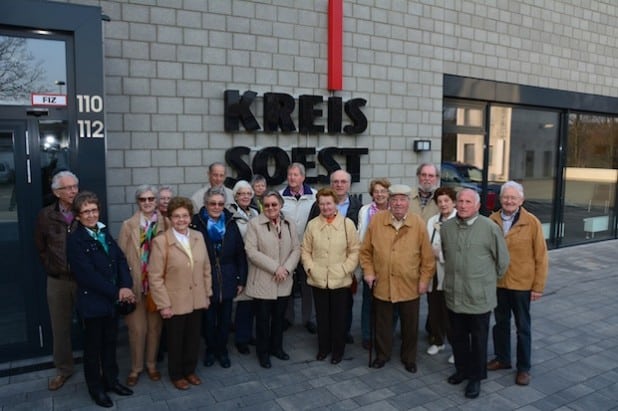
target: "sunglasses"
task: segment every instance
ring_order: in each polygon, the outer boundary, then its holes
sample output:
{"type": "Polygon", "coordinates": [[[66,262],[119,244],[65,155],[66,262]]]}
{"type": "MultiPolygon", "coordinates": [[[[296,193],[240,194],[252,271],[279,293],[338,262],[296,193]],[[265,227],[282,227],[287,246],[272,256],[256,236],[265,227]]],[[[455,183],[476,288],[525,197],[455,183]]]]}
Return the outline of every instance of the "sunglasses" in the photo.
{"type": "Polygon", "coordinates": [[[210,206],[214,206],[213,207],[215,206],[222,207],[226,204],[223,202],[208,202],[209,207],[210,206]]]}
{"type": "Polygon", "coordinates": [[[267,209],[270,208],[274,208],[279,207],[279,203],[264,203],[263,206],[263,208],[267,209]]]}
{"type": "Polygon", "coordinates": [[[138,200],[143,203],[144,202],[153,202],[155,201],[155,197],[139,197],[138,200]]]}

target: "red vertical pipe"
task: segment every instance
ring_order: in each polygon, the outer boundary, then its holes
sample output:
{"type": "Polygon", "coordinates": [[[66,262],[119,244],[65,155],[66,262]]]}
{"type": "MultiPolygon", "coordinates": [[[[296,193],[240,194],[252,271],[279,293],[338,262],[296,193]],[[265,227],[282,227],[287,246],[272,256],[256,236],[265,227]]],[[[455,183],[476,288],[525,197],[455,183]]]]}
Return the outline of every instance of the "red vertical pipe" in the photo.
{"type": "Polygon", "coordinates": [[[328,88],[330,91],[343,90],[343,0],[329,0],[328,11],[328,88]]]}

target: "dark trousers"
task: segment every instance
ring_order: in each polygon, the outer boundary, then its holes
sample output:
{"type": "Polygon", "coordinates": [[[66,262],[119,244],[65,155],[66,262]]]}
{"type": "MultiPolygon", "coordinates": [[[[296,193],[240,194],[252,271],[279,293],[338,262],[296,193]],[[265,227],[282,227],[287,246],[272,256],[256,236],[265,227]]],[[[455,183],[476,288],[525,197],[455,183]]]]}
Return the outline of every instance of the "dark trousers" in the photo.
{"type": "Polygon", "coordinates": [[[87,385],[90,392],[97,392],[102,391],[107,387],[111,387],[117,380],[119,371],[116,359],[116,351],[118,328],[118,317],[105,316],[107,317],[88,318],[83,320],[84,330],[84,339],[83,360],[84,374],[87,385]]]}
{"type": "Polygon", "coordinates": [[[195,372],[196,367],[199,355],[200,337],[200,328],[202,313],[201,309],[182,315],[175,315],[164,321],[167,330],[168,360],[168,370],[171,381],[175,381],[180,379],[195,372]]]}
{"type": "MultiPolygon", "coordinates": [[[[345,333],[346,335],[351,333],[351,329],[353,318],[353,313],[354,295],[351,288],[347,288],[348,292],[347,299],[348,304],[347,305],[347,311],[345,321],[345,333]]],[[[317,315],[317,305],[316,307],[316,317],[317,315]]]]}
{"type": "MultiPolygon", "coordinates": [[[[364,342],[369,342],[371,338],[372,304],[372,291],[364,280],[361,280],[362,284],[362,289],[361,322],[361,326],[362,338],[364,342]]],[[[398,311],[395,306],[393,310],[393,317],[392,321],[393,333],[395,333],[397,323],[399,316],[398,311]]]]}
{"type": "Polygon", "coordinates": [[[393,334],[393,311],[397,309],[400,316],[402,343],[400,351],[400,357],[402,362],[406,365],[416,363],[418,335],[419,297],[413,300],[395,303],[388,302],[373,298],[373,304],[375,305],[376,325],[376,339],[375,343],[377,359],[388,361],[391,357],[393,334]]]}
{"type": "Polygon", "coordinates": [[[254,299],[253,301],[256,320],[256,352],[260,358],[268,357],[270,352],[276,352],[283,349],[282,343],[283,337],[283,324],[286,308],[288,304],[289,297],[280,297],[275,300],[254,299]]]}
{"type": "Polygon", "coordinates": [[[427,294],[428,308],[428,318],[430,333],[430,339],[431,343],[439,346],[445,344],[445,337],[450,340],[450,329],[447,309],[443,290],[434,290],[427,294]]]}
{"type": "Polygon", "coordinates": [[[517,371],[522,372],[528,372],[531,367],[531,342],[530,291],[511,290],[502,288],[497,288],[497,306],[494,310],[494,315],[496,323],[493,328],[493,340],[495,353],[497,360],[504,364],[511,364],[511,341],[510,337],[511,325],[511,313],[512,311],[517,331],[517,371]]]}
{"type": "MultiPolygon", "coordinates": [[[[294,281],[299,283],[301,296],[301,306],[302,324],[305,324],[312,319],[313,303],[311,292],[311,287],[307,283],[307,276],[303,266],[300,263],[295,270],[294,281]]],[[[292,324],[294,324],[295,314],[295,304],[293,292],[288,301],[288,305],[285,314],[285,318],[292,324]]]]}
{"type": "Polygon", "coordinates": [[[316,310],[316,315],[318,342],[318,352],[324,354],[332,353],[332,357],[340,359],[343,357],[345,346],[345,337],[347,332],[345,327],[348,313],[349,300],[351,293],[349,288],[327,289],[313,287],[312,291],[316,310]]]}
{"type": "Polygon", "coordinates": [[[241,301],[237,301],[236,305],[235,320],[235,344],[249,344],[252,337],[254,320],[253,303],[251,300],[243,300],[241,301]]]}
{"type": "Polygon", "coordinates": [[[202,325],[205,338],[207,354],[219,356],[228,356],[227,345],[231,323],[233,299],[225,299],[220,301],[215,297],[210,297],[210,307],[203,313],[202,318],[203,322],[202,325]]]}
{"type": "Polygon", "coordinates": [[[486,378],[487,374],[486,366],[487,362],[487,344],[489,325],[489,321],[491,312],[480,314],[468,314],[458,313],[448,310],[452,336],[451,342],[455,359],[455,365],[457,372],[462,374],[471,380],[479,381],[486,378]]]}

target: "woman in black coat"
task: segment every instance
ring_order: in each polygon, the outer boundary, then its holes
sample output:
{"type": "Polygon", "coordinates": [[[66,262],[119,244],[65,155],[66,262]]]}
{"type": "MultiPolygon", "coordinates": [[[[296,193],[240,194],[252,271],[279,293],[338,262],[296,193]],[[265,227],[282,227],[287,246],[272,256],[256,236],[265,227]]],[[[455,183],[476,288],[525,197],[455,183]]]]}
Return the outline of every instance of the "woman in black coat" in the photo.
{"type": "Polygon", "coordinates": [[[243,239],[231,213],[224,208],[226,202],[225,193],[222,189],[212,188],[205,193],[204,200],[204,205],[193,218],[191,227],[198,230],[203,234],[211,264],[212,274],[212,287],[213,291],[209,309],[204,313],[202,330],[205,335],[206,347],[204,366],[212,366],[217,358],[223,368],[227,368],[231,365],[227,348],[227,344],[231,322],[233,298],[242,292],[246,283],[247,273],[247,265],[243,239]]]}
{"type": "Polygon", "coordinates": [[[78,194],[73,201],[73,212],[79,224],[67,240],[67,256],[70,268],[78,285],[77,300],[77,309],[83,321],[84,337],[84,352],[83,356],[84,374],[90,395],[97,405],[104,407],[112,407],[113,403],[105,392],[112,391],[119,395],[132,395],[132,391],[118,382],[118,367],[116,359],[116,350],[118,326],[117,303],[135,303],[135,296],[132,291],[132,281],[125,256],[99,219],[99,200],[94,193],[85,191],[78,194]]]}

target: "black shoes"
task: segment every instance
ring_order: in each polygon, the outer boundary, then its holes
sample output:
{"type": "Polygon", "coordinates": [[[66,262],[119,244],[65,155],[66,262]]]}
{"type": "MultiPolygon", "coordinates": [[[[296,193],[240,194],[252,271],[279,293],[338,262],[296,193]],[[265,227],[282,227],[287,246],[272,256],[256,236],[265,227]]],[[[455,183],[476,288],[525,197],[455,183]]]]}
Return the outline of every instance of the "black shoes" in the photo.
{"type": "Polygon", "coordinates": [[[340,357],[334,357],[334,355],[331,359],[331,364],[335,365],[341,362],[342,360],[342,358],[340,357]]]}
{"type": "Polygon", "coordinates": [[[240,354],[246,355],[250,353],[250,348],[249,350],[248,344],[241,343],[237,343],[236,346],[237,349],[240,354]]]}
{"type": "Polygon", "coordinates": [[[117,381],[110,386],[106,387],[105,391],[108,392],[110,391],[116,393],[117,395],[124,396],[128,396],[133,394],[133,391],[129,388],[121,384],[117,381]]]}
{"type": "Polygon", "coordinates": [[[319,352],[316,357],[316,360],[319,361],[323,361],[328,355],[328,353],[319,352]]]}
{"type": "Polygon", "coordinates": [[[268,356],[260,356],[259,359],[260,366],[264,368],[269,369],[271,368],[271,364],[270,360],[268,356]]]}
{"type": "Polygon", "coordinates": [[[113,403],[112,401],[106,393],[102,391],[89,391],[89,393],[92,399],[97,405],[102,407],[109,408],[113,407],[113,403]]]}
{"type": "Polygon", "coordinates": [[[465,397],[468,398],[473,399],[478,397],[480,393],[480,381],[478,380],[470,380],[467,385],[465,391],[465,397]]]}
{"type": "Polygon", "coordinates": [[[378,369],[384,367],[385,363],[385,361],[380,359],[375,359],[372,364],[372,368],[374,368],[378,369]]]}
{"type": "Polygon", "coordinates": [[[449,384],[456,385],[460,384],[462,382],[468,378],[462,373],[458,372],[455,373],[448,377],[447,381],[449,384]]]}
{"type": "Polygon", "coordinates": [[[406,372],[407,371],[411,373],[416,373],[417,371],[417,367],[415,363],[409,363],[405,365],[406,372]]]}
{"type": "Polygon", "coordinates": [[[230,368],[231,364],[229,357],[226,353],[225,355],[223,355],[219,356],[219,362],[222,368],[230,368]]]}
{"type": "Polygon", "coordinates": [[[279,351],[271,352],[271,355],[281,360],[286,361],[290,358],[288,354],[282,350],[277,350],[279,351]]]}
{"type": "Polygon", "coordinates": [[[349,333],[348,333],[345,338],[345,343],[348,344],[354,344],[354,340],[353,336],[349,333]]]}
{"type": "Polygon", "coordinates": [[[311,321],[307,321],[305,325],[305,327],[310,334],[316,334],[317,330],[316,324],[311,321]]]}
{"type": "Polygon", "coordinates": [[[209,367],[213,365],[215,361],[215,357],[214,354],[206,353],[205,354],[203,364],[205,367],[209,367]]]}

